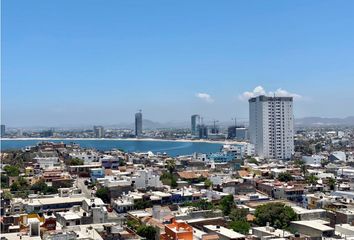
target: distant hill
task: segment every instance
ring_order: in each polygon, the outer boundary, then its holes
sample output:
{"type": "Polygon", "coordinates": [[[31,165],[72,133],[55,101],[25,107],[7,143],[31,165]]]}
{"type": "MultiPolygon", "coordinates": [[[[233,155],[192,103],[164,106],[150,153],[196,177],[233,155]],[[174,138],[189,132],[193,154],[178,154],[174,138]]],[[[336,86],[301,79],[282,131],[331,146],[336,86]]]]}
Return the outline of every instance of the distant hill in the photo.
{"type": "Polygon", "coordinates": [[[300,118],[295,120],[295,125],[302,126],[354,126],[354,116],[348,116],[350,117],[340,118],[334,118],[314,117],[310,117],[300,118]]]}
{"type": "MultiPolygon", "coordinates": [[[[333,126],[354,126],[354,116],[351,116],[343,118],[336,118],[314,117],[309,117],[299,118],[295,119],[295,125],[298,126],[310,127],[333,126]]],[[[190,121],[184,121],[176,122],[178,121],[162,122],[164,123],[154,121],[147,119],[143,119],[143,129],[151,129],[174,128],[190,128],[190,121]]],[[[52,127],[45,126],[25,127],[26,129],[37,130],[49,129],[53,127],[57,130],[60,129],[73,129],[77,130],[86,129],[92,129],[93,125],[66,124],[59,126],[50,126],[52,127]]],[[[106,128],[134,129],[135,127],[134,121],[130,122],[123,122],[115,124],[108,124],[102,125],[106,128]]],[[[221,121],[216,124],[220,127],[225,128],[229,126],[234,125],[234,121],[221,121]]],[[[244,120],[245,121],[238,121],[238,125],[243,125],[248,126],[248,122],[244,120]]],[[[209,126],[213,125],[213,121],[205,121],[204,123],[209,126]]]]}

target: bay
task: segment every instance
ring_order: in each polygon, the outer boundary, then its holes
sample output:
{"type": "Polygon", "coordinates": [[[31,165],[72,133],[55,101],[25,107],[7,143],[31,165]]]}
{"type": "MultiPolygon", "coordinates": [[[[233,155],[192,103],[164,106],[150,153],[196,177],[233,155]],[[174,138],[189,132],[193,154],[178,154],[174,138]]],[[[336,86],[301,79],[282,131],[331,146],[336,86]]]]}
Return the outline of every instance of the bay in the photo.
{"type": "Polygon", "coordinates": [[[67,144],[71,143],[75,143],[79,144],[83,148],[91,148],[96,149],[101,151],[105,151],[113,149],[122,149],[127,152],[144,152],[151,151],[154,153],[160,152],[161,153],[166,152],[169,156],[189,155],[195,153],[206,153],[219,152],[222,145],[221,143],[195,142],[167,141],[160,141],[156,140],[152,141],[148,140],[118,140],[100,139],[88,140],[82,139],[78,140],[64,139],[66,140],[56,139],[43,140],[35,139],[12,139],[8,140],[2,139],[1,142],[1,150],[21,149],[30,146],[34,146],[43,141],[54,142],[63,142],[67,144]]]}

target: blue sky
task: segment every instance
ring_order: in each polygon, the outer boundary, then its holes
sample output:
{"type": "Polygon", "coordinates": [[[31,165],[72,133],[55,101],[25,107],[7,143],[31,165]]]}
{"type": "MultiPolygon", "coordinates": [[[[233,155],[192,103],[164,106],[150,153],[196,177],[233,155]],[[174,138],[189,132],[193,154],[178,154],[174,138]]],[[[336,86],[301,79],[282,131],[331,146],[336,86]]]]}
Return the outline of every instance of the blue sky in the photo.
{"type": "Polygon", "coordinates": [[[38,125],[57,126],[69,124],[110,124],[133,121],[133,114],[139,109],[143,109],[144,118],[162,122],[175,121],[188,121],[191,114],[198,113],[209,119],[229,120],[235,115],[242,119],[248,118],[248,104],[242,97],[244,92],[251,91],[261,85],[267,93],[282,89],[296,95],[295,117],[313,116],[340,117],[354,115],[354,1],[299,0],[295,1],[210,1],[206,0],[194,1],[77,0],[30,0],[3,0],[2,7],[2,122],[10,126],[29,126],[38,125]]]}

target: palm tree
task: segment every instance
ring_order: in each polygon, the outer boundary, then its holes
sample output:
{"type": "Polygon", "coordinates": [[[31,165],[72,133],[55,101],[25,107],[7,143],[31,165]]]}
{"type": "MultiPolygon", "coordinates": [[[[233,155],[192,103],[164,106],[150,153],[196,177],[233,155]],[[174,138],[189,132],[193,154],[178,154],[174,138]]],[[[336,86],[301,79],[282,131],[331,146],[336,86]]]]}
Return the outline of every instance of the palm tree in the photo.
{"type": "Polygon", "coordinates": [[[329,188],[330,186],[330,190],[334,190],[336,185],[336,179],[334,178],[329,178],[328,183],[329,188]]]}
{"type": "Polygon", "coordinates": [[[170,174],[172,174],[176,168],[176,165],[175,160],[171,159],[172,160],[167,160],[166,164],[167,162],[167,169],[169,170],[170,174]]]}
{"type": "Polygon", "coordinates": [[[318,179],[314,174],[311,174],[307,176],[306,179],[309,184],[315,185],[316,184],[318,179]]]}
{"type": "Polygon", "coordinates": [[[303,175],[304,177],[306,175],[308,171],[307,170],[307,166],[305,164],[301,164],[303,165],[300,165],[301,172],[303,175]]]}

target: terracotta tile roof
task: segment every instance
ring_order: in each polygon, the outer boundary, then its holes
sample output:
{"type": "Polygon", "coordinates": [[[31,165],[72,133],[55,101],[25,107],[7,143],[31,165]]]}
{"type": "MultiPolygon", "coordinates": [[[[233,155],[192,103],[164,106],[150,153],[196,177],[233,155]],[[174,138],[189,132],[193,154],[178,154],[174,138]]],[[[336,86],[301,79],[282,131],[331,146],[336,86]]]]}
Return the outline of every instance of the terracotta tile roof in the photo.
{"type": "Polygon", "coordinates": [[[238,173],[240,177],[247,177],[249,174],[249,172],[245,170],[242,170],[238,171],[238,173]]]}

